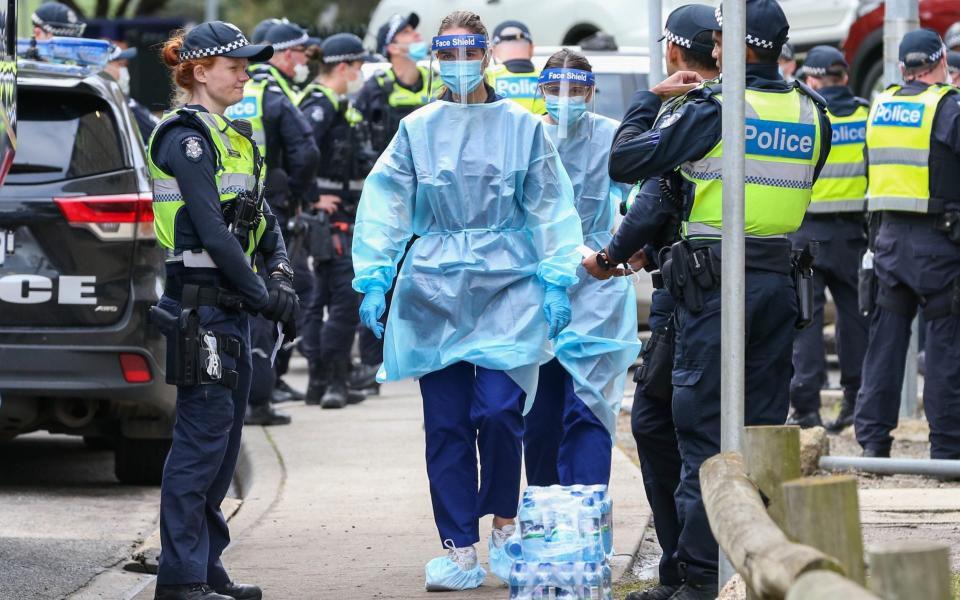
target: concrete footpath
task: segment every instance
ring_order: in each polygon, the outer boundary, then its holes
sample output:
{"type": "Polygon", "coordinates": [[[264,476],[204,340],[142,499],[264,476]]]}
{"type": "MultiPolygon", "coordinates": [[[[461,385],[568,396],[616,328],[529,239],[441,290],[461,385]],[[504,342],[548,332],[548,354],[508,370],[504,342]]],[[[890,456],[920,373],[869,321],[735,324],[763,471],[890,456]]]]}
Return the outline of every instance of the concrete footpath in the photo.
{"type": "MultiPolygon", "coordinates": [[[[230,525],[235,539],[223,559],[235,581],[261,584],[268,599],[344,599],[391,598],[406,599],[436,597],[423,591],[425,562],[444,553],[434,526],[425,469],[422,409],[418,386],[412,381],[384,386],[381,396],[342,410],[326,410],[301,404],[281,405],[294,419],[287,427],[253,428],[245,432],[245,449],[250,469],[244,503],[230,525]]],[[[650,517],[638,469],[615,447],[611,492],[614,496],[615,546],[622,553],[615,557],[615,574],[623,573],[639,546],[650,517]]],[[[479,590],[457,594],[457,598],[507,598],[508,590],[491,575],[479,590]]],[[[302,374],[294,373],[287,377],[291,384],[302,390],[305,382],[302,374]]],[[[152,584],[136,597],[145,600],[152,598],[152,584]]],[[[482,522],[481,535],[489,535],[490,517],[482,522]]],[[[486,568],[486,538],[478,548],[486,568]]]]}

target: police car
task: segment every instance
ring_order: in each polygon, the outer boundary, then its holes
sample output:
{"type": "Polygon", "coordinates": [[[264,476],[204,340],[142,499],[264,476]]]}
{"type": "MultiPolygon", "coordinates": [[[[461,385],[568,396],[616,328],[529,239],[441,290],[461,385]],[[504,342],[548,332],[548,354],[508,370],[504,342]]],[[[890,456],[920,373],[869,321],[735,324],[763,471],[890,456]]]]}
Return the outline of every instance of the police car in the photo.
{"type": "MultiPolygon", "coordinates": [[[[163,255],[154,238],[151,188],[140,134],[118,85],[95,65],[83,65],[84,56],[70,64],[55,64],[41,60],[18,60],[18,149],[0,195],[0,440],[39,430],[83,436],[90,445],[113,446],[116,454],[115,474],[122,483],[158,484],[172,429],[175,390],[164,383],[164,341],[157,330],[147,324],[147,311],[163,291],[163,255]]],[[[95,52],[96,40],[80,40],[88,45],[87,53],[95,52]]],[[[43,52],[65,51],[61,48],[44,47],[43,52]]]]}

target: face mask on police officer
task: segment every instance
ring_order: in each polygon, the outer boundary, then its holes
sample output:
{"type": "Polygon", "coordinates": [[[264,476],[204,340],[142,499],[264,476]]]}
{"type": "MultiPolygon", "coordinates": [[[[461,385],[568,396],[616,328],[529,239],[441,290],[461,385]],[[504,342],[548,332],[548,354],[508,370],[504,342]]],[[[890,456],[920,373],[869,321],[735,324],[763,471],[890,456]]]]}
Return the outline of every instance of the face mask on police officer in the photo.
{"type": "Polygon", "coordinates": [[[310,76],[310,67],[306,64],[295,64],[293,68],[294,72],[293,79],[294,83],[299,84],[305,83],[309,80],[310,76]]]}
{"type": "Polygon", "coordinates": [[[346,86],[346,93],[349,95],[353,95],[357,93],[362,89],[364,82],[361,70],[357,69],[356,71],[348,71],[346,86]],[[350,76],[351,72],[354,76],[351,80],[350,76]]]}

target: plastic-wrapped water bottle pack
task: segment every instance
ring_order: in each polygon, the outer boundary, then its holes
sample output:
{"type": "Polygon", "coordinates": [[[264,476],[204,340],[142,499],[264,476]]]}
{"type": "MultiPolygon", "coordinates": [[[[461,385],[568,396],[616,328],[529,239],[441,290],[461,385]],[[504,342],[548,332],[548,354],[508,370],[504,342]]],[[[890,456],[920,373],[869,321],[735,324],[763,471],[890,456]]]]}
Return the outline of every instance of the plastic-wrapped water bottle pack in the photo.
{"type": "Polygon", "coordinates": [[[506,551],[515,561],[510,579],[511,600],[541,600],[560,598],[571,600],[604,599],[611,598],[611,577],[607,557],[612,554],[612,504],[605,485],[587,486],[570,486],[530,487],[523,493],[518,512],[519,526],[519,539],[507,540],[506,551]]]}

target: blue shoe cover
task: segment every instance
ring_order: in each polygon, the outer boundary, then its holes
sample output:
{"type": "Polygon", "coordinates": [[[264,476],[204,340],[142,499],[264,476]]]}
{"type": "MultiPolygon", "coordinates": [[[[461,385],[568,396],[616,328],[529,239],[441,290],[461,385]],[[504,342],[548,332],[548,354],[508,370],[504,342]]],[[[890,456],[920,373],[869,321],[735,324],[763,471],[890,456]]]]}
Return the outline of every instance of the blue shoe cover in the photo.
{"type": "MultiPolygon", "coordinates": [[[[508,539],[499,549],[494,543],[492,534],[488,541],[489,559],[490,572],[505,583],[509,584],[509,580],[515,559],[508,554],[507,549],[513,538],[508,539]]],[[[519,539],[519,535],[515,534],[515,538],[519,539]]]]}
{"type": "Polygon", "coordinates": [[[455,591],[473,589],[481,586],[486,576],[486,572],[479,564],[471,570],[466,571],[448,557],[444,556],[435,558],[428,562],[425,568],[426,580],[425,591],[455,591]]]}

